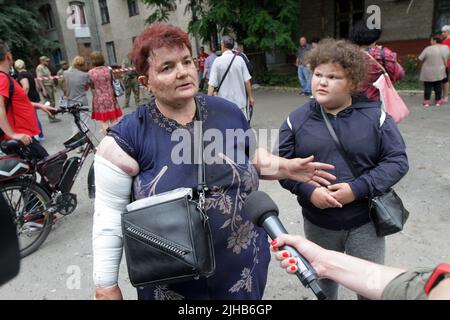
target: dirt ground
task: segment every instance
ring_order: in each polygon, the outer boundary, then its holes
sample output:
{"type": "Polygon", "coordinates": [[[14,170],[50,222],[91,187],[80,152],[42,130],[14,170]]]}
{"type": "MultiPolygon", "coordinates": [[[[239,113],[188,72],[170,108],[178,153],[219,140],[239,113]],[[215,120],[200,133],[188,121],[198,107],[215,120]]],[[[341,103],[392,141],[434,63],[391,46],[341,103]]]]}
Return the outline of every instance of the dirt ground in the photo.
{"type": "MultiPolygon", "coordinates": [[[[413,96],[404,98],[411,110],[411,115],[399,126],[406,142],[410,165],[410,170],[406,177],[395,187],[411,214],[404,231],[387,238],[386,264],[399,267],[433,266],[442,261],[450,261],[450,164],[450,104],[440,108],[432,107],[426,109],[421,106],[421,97],[413,96]]],[[[93,295],[91,234],[92,226],[93,202],[87,198],[87,169],[93,159],[89,159],[74,188],[74,192],[78,194],[79,205],[76,211],[71,215],[58,220],[47,240],[37,252],[23,260],[19,276],[0,288],[0,299],[69,299],[91,299],[93,295]],[[79,282],[73,281],[74,276],[79,276],[79,282]]],[[[292,92],[257,91],[255,95],[257,104],[253,123],[256,128],[277,129],[291,111],[305,102],[306,98],[292,92]]],[[[304,289],[296,277],[288,275],[278,267],[278,263],[272,260],[264,299],[286,299],[300,300],[314,298],[309,290],[304,289]]],[[[269,193],[279,207],[281,219],[290,233],[303,234],[302,218],[295,197],[281,188],[277,182],[261,182],[261,189],[269,193]]],[[[47,118],[41,115],[47,138],[43,144],[51,153],[61,149],[63,140],[71,135],[71,119],[66,115],[61,123],[49,124],[47,118]]],[[[136,299],[136,293],[128,280],[124,260],[121,262],[120,283],[125,299],[136,299]]],[[[343,288],[340,292],[340,299],[355,299],[355,294],[343,288]]],[[[94,129],[97,133],[100,127],[93,125],[94,129]]],[[[125,110],[130,113],[134,108],[125,110]]]]}

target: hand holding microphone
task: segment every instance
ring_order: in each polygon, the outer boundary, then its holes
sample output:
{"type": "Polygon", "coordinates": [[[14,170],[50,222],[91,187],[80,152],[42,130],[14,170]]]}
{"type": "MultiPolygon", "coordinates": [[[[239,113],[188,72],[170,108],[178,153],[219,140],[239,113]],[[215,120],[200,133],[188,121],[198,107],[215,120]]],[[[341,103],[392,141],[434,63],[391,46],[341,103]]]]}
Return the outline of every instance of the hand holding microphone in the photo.
{"type": "MultiPolygon", "coordinates": [[[[279,212],[277,206],[267,194],[261,191],[257,191],[250,194],[250,195],[245,201],[244,206],[245,210],[250,216],[254,224],[262,227],[271,238],[274,239],[283,234],[287,234],[287,231],[282,224],[278,217],[279,212]]],[[[306,259],[293,247],[286,245],[280,248],[281,249],[289,252],[291,256],[297,260],[297,266],[298,270],[295,273],[303,285],[311,289],[319,300],[323,300],[327,298],[318,283],[317,273],[306,259]]]]}

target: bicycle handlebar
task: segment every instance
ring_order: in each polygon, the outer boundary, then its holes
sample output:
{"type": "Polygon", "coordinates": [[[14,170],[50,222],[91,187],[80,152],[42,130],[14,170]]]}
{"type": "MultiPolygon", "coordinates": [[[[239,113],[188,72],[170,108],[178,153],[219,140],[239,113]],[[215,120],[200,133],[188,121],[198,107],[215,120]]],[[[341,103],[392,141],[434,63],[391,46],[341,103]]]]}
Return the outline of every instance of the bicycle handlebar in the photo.
{"type": "Polygon", "coordinates": [[[55,112],[52,114],[63,114],[68,112],[73,114],[76,113],[88,111],[90,111],[89,108],[82,107],[81,105],[73,105],[73,106],[66,108],[60,108],[55,112]]]}

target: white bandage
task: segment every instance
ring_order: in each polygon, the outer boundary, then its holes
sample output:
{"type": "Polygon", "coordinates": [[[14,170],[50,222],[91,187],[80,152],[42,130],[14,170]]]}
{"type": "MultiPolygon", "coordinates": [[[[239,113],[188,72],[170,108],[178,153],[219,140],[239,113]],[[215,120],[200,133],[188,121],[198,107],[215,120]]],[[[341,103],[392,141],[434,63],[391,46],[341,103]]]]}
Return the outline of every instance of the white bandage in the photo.
{"type": "Polygon", "coordinates": [[[106,159],[96,155],[94,164],[96,192],[95,205],[95,210],[93,224],[93,277],[95,286],[102,288],[110,287],[116,285],[118,281],[119,267],[122,255],[123,245],[121,227],[121,213],[125,212],[130,200],[132,181],[132,177],[106,159]]]}

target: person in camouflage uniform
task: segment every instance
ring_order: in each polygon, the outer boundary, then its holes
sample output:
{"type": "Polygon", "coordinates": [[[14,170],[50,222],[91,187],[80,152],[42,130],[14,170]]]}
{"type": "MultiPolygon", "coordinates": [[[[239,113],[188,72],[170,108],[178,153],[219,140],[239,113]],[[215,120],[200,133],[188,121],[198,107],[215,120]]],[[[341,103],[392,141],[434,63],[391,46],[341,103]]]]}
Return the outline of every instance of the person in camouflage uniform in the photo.
{"type": "MultiPolygon", "coordinates": [[[[122,77],[125,89],[125,104],[124,108],[128,108],[130,100],[131,95],[131,91],[133,91],[136,106],[138,106],[140,102],[140,97],[138,77],[138,73],[134,70],[132,71],[128,71],[124,73],[122,77]]],[[[129,54],[123,61],[122,64],[122,68],[132,68],[134,67],[132,63],[129,54]]]]}
{"type": "MultiPolygon", "coordinates": [[[[42,93],[43,97],[49,102],[52,107],[55,107],[55,89],[53,79],[49,79],[41,80],[43,79],[38,79],[38,83],[42,93]]],[[[36,69],[36,74],[38,78],[42,78],[51,77],[52,75],[50,69],[48,68],[50,60],[47,56],[40,56],[40,63],[36,69]]],[[[50,123],[56,122],[60,122],[61,120],[56,118],[54,115],[48,115],[50,123]]]]}
{"type": "MultiPolygon", "coordinates": [[[[69,65],[66,60],[62,60],[60,61],[61,69],[57,72],[57,76],[62,77],[63,77],[64,72],[68,70],[69,69],[69,65]]],[[[65,86],[65,82],[64,78],[59,78],[58,81],[58,85],[59,87],[62,91],[64,94],[65,86]]]]}

